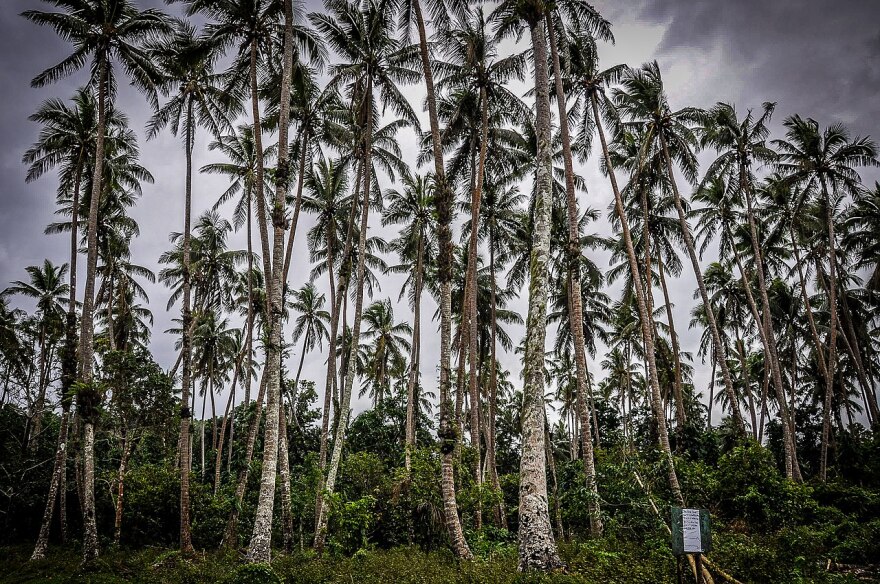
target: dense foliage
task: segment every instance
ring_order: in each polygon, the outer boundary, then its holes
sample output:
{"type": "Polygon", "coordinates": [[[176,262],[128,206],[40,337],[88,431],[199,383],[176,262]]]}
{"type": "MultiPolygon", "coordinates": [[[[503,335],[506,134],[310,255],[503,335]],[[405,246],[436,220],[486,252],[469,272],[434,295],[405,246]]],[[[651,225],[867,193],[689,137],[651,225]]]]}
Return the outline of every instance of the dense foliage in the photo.
{"type": "Polygon", "coordinates": [[[700,507],[711,512],[713,548],[705,563],[705,578],[735,582],[849,582],[875,576],[880,555],[880,335],[880,184],[864,185],[860,172],[879,165],[874,141],[796,114],[771,127],[776,103],[739,111],[731,104],[673,109],[658,65],[599,67],[601,43],[613,41],[611,24],[587,3],[507,0],[488,6],[451,0],[325,0],[325,11],[308,14],[293,0],[180,0],[177,19],[127,0],[47,0],[57,11],[23,13],[73,44],[71,54],[33,79],[44,86],[88,66],[88,82],[70,101],[48,100],[32,117],[43,129],[24,157],[29,181],[55,171],[59,220],[46,229],[71,238],[58,252],[70,260],[30,266],[0,294],[0,575],[4,581],[323,582],[662,582],[677,575],[669,539],[669,506],[700,507]],[[131,213],[153,176],[139,161],[138,138],[115,96],[123,77],[142,92],[153,110],[145,137],[167,130],[182,140],[184,217],[159,258],[134,258],[132,245],[140,230],[131,213]],[[176,344],[172,363],[157,363],[149,288],[165,285],[176,344]],[[599,165],[609,181],[590,187],[608,197],[607,230],[598,223],[602,211],[582,205],[587,165],[599,165]],[[696,281],[690,323],[675,317],[682,277],[696,281]],[[210,134],[210,165],[193,167],[194,135],[210,134]],[[223,192],[203,192],[198,173],[229,179],[223,192]],[[680,346],[685,325],[701,334],[695,355],[680,346]],[[418,83],[428,90],[424,105],[408,98],[405,88],[418,83]],[[419,152],[405,152],[407,133],[414,134],[419,152]]]}

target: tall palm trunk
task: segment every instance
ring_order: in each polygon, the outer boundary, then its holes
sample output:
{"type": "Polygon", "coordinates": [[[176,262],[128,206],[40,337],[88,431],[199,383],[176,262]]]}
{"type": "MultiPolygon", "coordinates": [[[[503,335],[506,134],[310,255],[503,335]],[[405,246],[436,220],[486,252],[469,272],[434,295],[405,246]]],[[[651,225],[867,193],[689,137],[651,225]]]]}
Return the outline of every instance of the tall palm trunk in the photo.
{"type": "Polygon", "coordinates": [[[348,224],[342,257],[343,265],[337,285],[333,286],[334,265],[330,233],[328,236],[328,276],[330,280],[331,300],[332,305],[330,324],[330,335],[328,341],[328,355],[319,454],[319,464],[320,472],[316,498],[315,513],[316,539],[318,535],[319,520],[323,505],[324,471],[326,467],[329,440],[330,418],[337,373],[337,362],[336,347],[342,302],[346,295],[347,281],[350,275],[350,261],[353,244],[355,219],[358,207],[357,196],[360,192],[364,166],[362,161],[358,162],[353,198],[347,224],[348,224]]]}
{"type": "Polygon", "coordinates": [[[414,287],[413,328],[410,361],[410,368],[407,381],[407,397],[405,435],[405,467],[408,473],[411,468],[411,457],[412,451],[415,446],[415,429],[417,412],[416,389],[419,373],[421,326],[421,298],[423,283],[424,257],[424,239],[421,231],[419,232],[414,287]]]}
{"type": "MultiPolygon", "coordinates": [[[[470,402],[470,427],[471,443],[474,450],[473,468],[475,484],[478,488],[482,485],[481,444],[480,438],[481,418],[480,409],[481,403],[478,380],[479,353],[478,348],[477,299],[477,267],[480,209],[484,179],[488,134],[488,112],[487,93],[485,87],[480,87],[480,106],[481,118],[478,163],[475,176],[475,183],[471,200],[471,228],[469,242],[463,311],[463,322],[467,321],[468,371],[468,393],[470,402]]],[[[480,530],[482,523],[482,510],[479,500],[475,512],[475,528],[480,530]]]]}
{"type": "Polygon", "coordinates": [[[662,293],[664,297],[665,309],[668,323],[670,330],[670,335],[674,360],[674,372],[675,378],[673,388],[675,400],[676,416],[677,427],[681,427],[686,424],[687,418],[684,406],[684,395],[682,389],[682,374],[680,350],[680,346],[672,312],[672,306],[665,275],[665,270],[662,255],[657,249],[658,271],[662,293]]]}
{"type": "Polygon", "coordinates": [[[115,507],[114,536],[114,545],[118,547],[121,541],[123,512],[124,492],[124,483],[129,459],[133,448],[134,439],[135,437],[133,431],[130,436],[125,436],[123,449],[117,473],[117,493],[115,507]]]}
{"type": "Polygon", "coordinates": [[[821,448],[819,474],[820,481],[825,482],[827,477],[828,455],[828,449],[831,436],[831,411],[833,398],[835,369],[837,356],[836,349],[838,322],[837,291],[836,247],[834,221],[834,212],[824,176],[820,176],[823,200],[826,210],[826,226],[828,242],[828,259],[829,263],[827,291],[830,316],[830,323],[828,349],[828,358],[826,370],[826,389],[823,404],[823,422],[821,440],[821,448]]]}
{"type": "MultiPolygon", "coordinates": [[[[271,541],[278,458],[279,417],[281,396],[280,383],[281,378],[283,297],[284,279],[284,238],[286,225],[285,210],[290,178],[288,143],[291,74],[293,54],[293,23],[292,0],[284,0],[284,38],[281,89],[279,112],[278,169],[276,176],[276,189],[272,215],[273,233],[273,244],[271,268],[271,279],[267,278],[267,288],[269,303],[269,335],[266,353],[267,405],[264,439],[262,472],[259,496],[251,541],[248,550],[248,561],[258,563],[268,563],[271,558],[271,541]]],[[[254,102],[255,121],[258,114],[258,104],[254,102]]],[[[257,157],[262,157],[262,150],[258,147],[257,157]]],[[[261,225],[261,233],[269,229],[261,225]]]]}
{"type": "Polygon", "coordinates": [[[250,405],[251,391],[251,372],[254,368],[252,363],[253,357],[254,300],[253,289],[253,259],[252,236],[252,198],[251,188],[248,186],[246,195],[247,199],[247,271],[247,299],[248,303],[247,310],[247,362],[244,404],[246,406],[250,405]]]}
{"type": "MultiPolygon", "coordinates": [[[[647,309],[644,291],[640,285],[634,286],[639,313],[648,371],[652,409],[657,422],[660,445],[665,456],[669,483],[673,498],[679,506],[685,505],[679,484],[669,441],[666,420],[661,399],[653,333],[651,325],[651,316],[647,309]]],[[[615,210],[621,224],[632,280],[637,283],[642,280],[629,226],[625,213],[623,201],[609,153],[595,94],[591,92],[590,99],[596,128],[602,147],[604,160],[615,199],[615,210]]]]}
{"type": "Polygon", "coordinates": [[[287,417],[284,411],[283,400],[279,404],[279,451],[278,474],[281,481],[282,530],[284,550],[289,553],[292,549],[293,541],[293,521],[291,505],[291,492],[290,471],[289,450],[287,432],[287,417]]]}
{"type": "Polygon", "coordinates": [[[733,417],[736,430],[741,434],[745,434],[745,425],[740,411],[728,365],[726,359],[726,351],[722,342],[713,307],[710,301],[696,253],[695,246],[674,175],[674,170],[665,137],[661,133],[660,138],[662,151],[669,179],[686,249],[691,262],[704,308],[710,331],[716,359],[721,370],[733,417]]]}
{"type": "Polygon", "coordinates": [[[578,210],[575,189],[571,142],[568,124],[568,115],[555,29],[550,14],[545,18],[549,36],[557,105],[564,158],[568,234],[568,277],[570,289],[570,308],[569,323],[574,345],[576,368],[576,380],[579,404],[578,411],[582,428],[586,485],[589,493],[588,508],[591,536],[596,537],[601,536],[603,529],[599,505],[599,499],[592,439],[591,421],[583,400],[587,392],[587,371],[583,319],[583,306],[580,269],[580,259],[581,251],[578,224],[578,210]]]}
{"type": "Polygon", "coordinates": [[[307,133],[302,136],[302,142],[299,162],[297,182],[297,191],[290,226],[290,232],[287,243],[284,262],[284,280],[286,281],[289,274],[295,238],[296,230],[302,202],[302,194],[305,175],[306,156],[309,145],[309,137],[307,133]]]}
{"type": "MultiPolygon", "coordinates": [[[[88,222],[86,279],[84,290],[80,333],[81,381],[85,384],[93,384],[95,278],[96,277],[98,249],[97,240],[100,201],[103,188],[104,135],[106,130],[106,108],[108,67],[107,56],[102,53],[98,58],[98,118],[95,157],[88,222]]],[[[99,551],[95,510],[94,485],[94,417],[90,415],[84,418],[83,462],[84,482],[82,507],[84,532],[83,541],[83,560],[87,563],[98,559],[99,551]]]]}
{"type": "MultiPolygon", "coordinates": [[[[366,243],[370,202],[371,181],[372,119],[372,81],[368,74],[363,105],[364,119],[363,197],[361,203],[360,229],[358,235],[358,248],[356,275],[356,292],[351,344],[349,349],[348,364],[340,398],[339,412],[332,452],[324,485],[324,492],[333,495],[345,437],[345,433],[350,413],[350,403],[356,369],[357,354],[359,346],[361,322],[363,307],[366,243]]],[[[318,553],[322,553],[326,537],[328,516],[326,505],[322,505],[319,513],[314,546],[318,553]]]]}
{"type": "Polygon", "coordinates": [[[519,570],[524,571],[534,570],[547,571],[565,566],[559,556],[549,517],[546,471],[544,389],[544,357],[546,332],[548,285],[548,261],[549,257],[552,172],[549,86],[547,45],[543,18],[529,23],[533,53],[536,101],[537,164],[534,209],[533,243],[530,255],[529,297],[525,344],[523,401],[521,418],[522,434],[522,451],[520,467],[519,504],[519,570]]]}
{"type": "MultiPolygon", "coordinates": [[[[768,295],[763,254],[759,242],[753,207],[752,188],[749,173],[744,164],[740,164],[740,181],[746,201],[747,220],[749,224],[750,238],[755,261],[762,312],[762,318],[758,326],[771,370],[772,380],[780,406],[783,428],[790,428],[783,432],[786,454],[786,465],[787,477],[802,480],[797,457],[793,420],[793,414],[786,405],[785,393],[782,377],[775,332],[772,325],[770,304],[768,295]]],[[[750,298],[750,304],[755,305],[754,300],[750,298]]],[[[752,292],[747,288],[750,297],[752,292]]]]}
{"type": "MultiPolygon", "coordinates": [[[[490,302],[490,328],[491,332],[489,398],[488,404],[489,408],[487,419],[486,448],[486,467],[492,487],[496,492],[501,493],[501,487],[496,464],[496,427],[495,423],[497,410],[497,289],[495,266],[495,234],[494,223],[489,224],[489,264],[491,281],[490,302]]],[[[500,527],[507,529],[507,521],[503,498],[499,498],[495,511],[496,524],[500,527]]]]}
{"type": "Polygon", "coordinates": [[[420,0],[415,0],[413,4],[419,35],[421,59],[426,88],[434,165],[434,175],[436,196],[438,253],[438,274],[440,293],[440,303],[439,428],[438,434],[441,439],[441,493],[444,510],[444,518],[454,555],[462,559],[473,559],[472,554],[464,537],[458,515],[453,470],[453,455],[458,438],[457,434],[450,424],[451,357],[450,353],[452,320],[451,293],[453,250],[451,227],[453,215],[454,196],[445,176],[435,91],[424,20],[420,0]]]}

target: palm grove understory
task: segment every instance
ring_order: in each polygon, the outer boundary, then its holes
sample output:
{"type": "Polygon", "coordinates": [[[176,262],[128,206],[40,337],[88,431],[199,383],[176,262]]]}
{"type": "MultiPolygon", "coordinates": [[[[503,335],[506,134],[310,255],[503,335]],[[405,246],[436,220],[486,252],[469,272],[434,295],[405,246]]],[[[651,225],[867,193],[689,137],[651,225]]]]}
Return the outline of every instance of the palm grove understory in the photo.
{"type": "Polygon", "coordinates": [[[823,482],[832,477],[846,437],[867,439],[880,420],[876,389],[880,375],[880,187],[863,185],[859,172],[878,163],[874,142],[796,114],[784,119],[779,135],[770,134],[774,102],[743,110],[723,102],[706,109],[669,104],[660,67],[599,64],[599,45],[614,40],[611,23],[581,0],[506,0],[486,6],[451,0],[324,0],[324,11],[309,14],[294,0],[179,0],[177,9],[203,26],[122,0],[47,0],[53,11],[29,10],[22,15],[70,42],[71,52],[33,79],[41,87],[85,69],[88,82],[70,99],[47,100],[32,117],[41,133],[24,156],[28,182],[56,172],[58,220],[45,231],[69,236],[68,261],[31,266],[0,295],[1,407],[18,409],[24,421],[21,449],[34,452],[43,433],[57,438],[33,560],[45,557],[56,516],[63,542],[68,534],[69,474],[80,506],[84,561],[99,557],[95,456],[113,448],[116,467],[109,475],[115,544],[125,539],[125,484],[132,465],[157,458],[174,470],[180,550],[189,553],[206,494],[225,502],[221,545],[246,545],[248,562],[269,562],[276,529],[285,547],[339,545],[353,508],[339,498],[339,480],[351,439],[390,445],[404,493],[428,467],[439,481],[438,523],[457,558],[474,558],[468,536],[488,526],[517,531],[520,570],[564,569],[556,541],[569,535],[559,512],[557,459],[580,461],[587,536],[600,537],[608,517],[596,461],[599,450],[655,456],[669,503],[684,505],[687,495],[675,462],[721,411],[720,428],[735,441],[752,441],[774,451],[787,480],[823,482]],[[178,178],[185,211],[157,274],[134,259],[130,246],[140,229],[129,213],[154,177],[139,162],[138,136],[116,102],[116,86],[129,81],[153,108],[146,139],[167,131],[179,138],[186,174],[178,178]],[[176,360],[163,370],[149,352],[152,318],[144,283],[158,280],[171,290],[167,309],[175,313],[176,360]],[[698,284],[690,323],[674,320],[672,282],[684,273],[698,284]],[[614,235],[600,237],[592,225],[604,212],[582,204],[587,187],[612,194],[604,203],[614,235]],[[419,167],[408,164],[397,137],[406,130],[417,134],[419,167]],[[225,192],[209,193],[193,187],[200,172],[229,179],[225,192]],[[209,135],[211,164],[193,168],[195,135],[209,135]],[[680,348],[684,326],[702,333],[697,358],[680,348]],[[588,186],[574,162],[599,165],[606,182],[588,186]],[[377,296],[390,273],[405,278],[396,298],[377,296]],[[425,362],[422,339],[439,335],[439,362],[425,362]],[[350,420],[355,390],[373,406],[350,420]],[[814,448],[804,447],[807,420],[819,420],[814,448]],[[512,505],[504,495],[504,477],[514,477],[519,492],[512,505]],[[709,388],[693,385],[697,367],[711,368],[709,388]],[[326,369],[302,368],[307,355],[317,351],[326,369]],[[414,319],[399,320],[393,305],[406,302],[414,319]],[[232,233],[245,229],[246,250],[233,248],[232,233]],[[398,233],[391,241],[374,234],[380,223],[398,233]],[[36,307],[30,315],[13,304],[26,296],[36,307]],[[77,263],[85,257],[85,283],[77,287],[77,263]],[[193,218],[196,196],[211,209],[193,218]],[[407,96],[413,87],[424,88],[425,102],[407,96]],[[612,258],[606,270],[594,261],[599,253],[612,258]],[[527,303],[526,315],[509,307],[518,299],[527,303]],[[504,364],[519,359],[520,380],[504,364]],[[242,504],[256,487],[256,505],[242,504]],[[711,162],[700,170],[698,151],[711,162]]]}

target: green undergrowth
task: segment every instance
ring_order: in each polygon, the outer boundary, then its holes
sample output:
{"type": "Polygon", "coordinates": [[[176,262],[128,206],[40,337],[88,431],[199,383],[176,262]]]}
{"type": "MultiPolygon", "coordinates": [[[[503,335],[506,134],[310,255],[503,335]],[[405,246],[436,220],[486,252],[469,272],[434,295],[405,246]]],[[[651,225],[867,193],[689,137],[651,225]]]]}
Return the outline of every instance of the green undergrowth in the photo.
{"type": "MultiPolygon", "coordinates": [[[[185,584],[208,583],[235,584],[279,583],[324,584],[466,584],[569,584],[573,583],[652,584],[675,581],[674,559],[664,538],[654,537],[638,542],[609,538],[561,545],[561,553],[569,567],[568,574],[518,574],[515,543],[483,550],[473,562],[457,562],[447,550],[426,552],[414,547],[400,547],[387,550],[362,550],[349,557],[333,556],[318,558],[308,551],[290,554],[276,553],[271,565],[246,565],[238,553],[197,553],[186,558],[177,552],[154,548],[135,550],[107,550],[96,563],[83,569],[77,550],[54,548],[45,561],[27,562],[30,549],[18,547],[0,549],[0,582],[12,584],[36,582],[54,584],[69,583],[112,584],[125,582],[151,584],[185,584]]],[[[758,582],[850,584],[858,581],[847,576],[825,572],[821,562],[785,551],[793,544],[805,545],[804,541],[784,541],[793,538],[809,539],[809,534],[783,534],[775,538],[750,538],[737,533],[718,535],[713,560],[744,582],[758,582]]]]}

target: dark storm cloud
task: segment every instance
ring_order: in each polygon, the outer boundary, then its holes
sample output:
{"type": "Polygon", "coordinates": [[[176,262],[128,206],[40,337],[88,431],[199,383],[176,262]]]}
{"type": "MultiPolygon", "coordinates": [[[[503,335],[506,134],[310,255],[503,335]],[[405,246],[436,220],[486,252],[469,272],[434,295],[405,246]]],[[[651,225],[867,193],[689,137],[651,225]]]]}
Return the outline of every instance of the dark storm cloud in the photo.
{"type": "MultiPolygon", "coordinates": [[[[779,111],[814,117],[822,124],[842,120],[857,134],[877,134],[880,111],[880,33],[877,25],[880,7],[876,1],[843,1],[749,0],[721,2],[714,0],[661,0],[647,2],[637,16],[641,20],[666,26],[660,46],[660,52],[680,57],[718,50],[720,54],[717,71],[708,72],[729,95],[718,95],[717,99],[736,100],[744,108],[758,105],[763,101],[779,101],[779,111]]],[[[693,79],[708,96],[712,95],[712,83],[705,79],[693,79]]]]}

